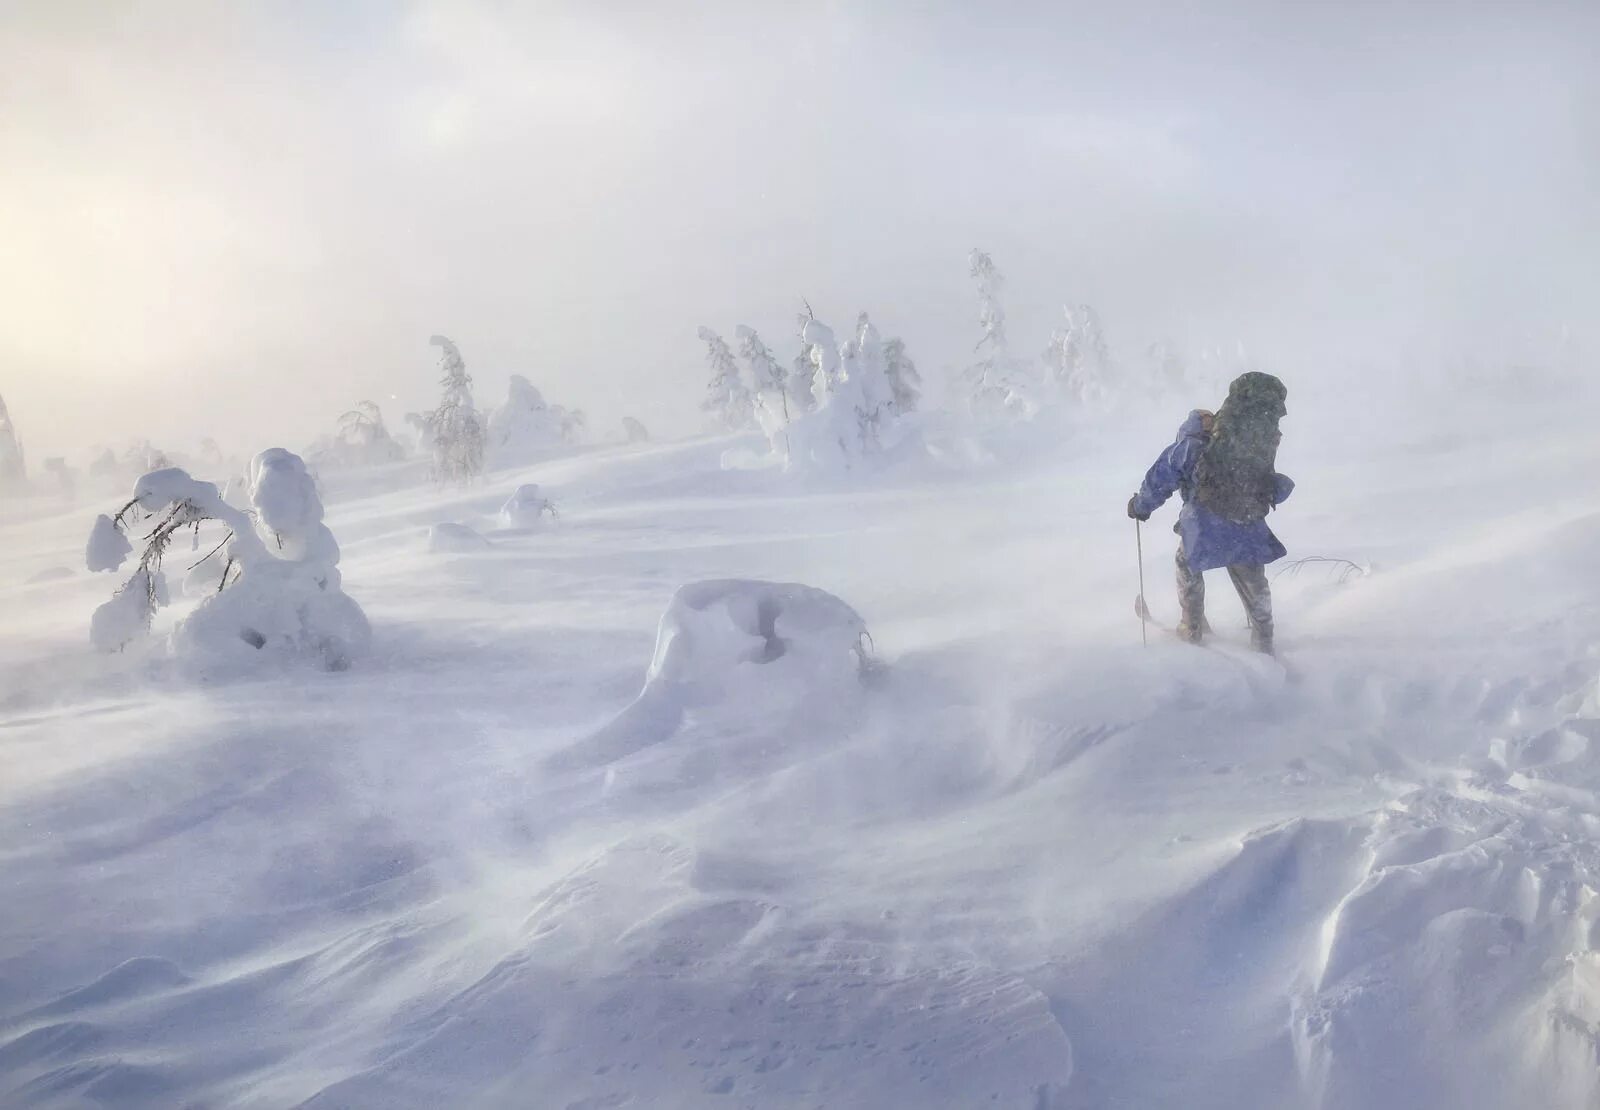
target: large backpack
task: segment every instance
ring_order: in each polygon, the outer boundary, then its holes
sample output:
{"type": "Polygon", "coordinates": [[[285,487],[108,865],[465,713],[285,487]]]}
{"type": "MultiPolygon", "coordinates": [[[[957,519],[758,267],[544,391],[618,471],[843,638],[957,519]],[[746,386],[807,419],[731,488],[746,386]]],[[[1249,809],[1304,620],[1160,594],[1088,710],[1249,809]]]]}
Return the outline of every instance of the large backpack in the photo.
{"type": "Polygon", "coordinates": [[[1216,418],[1211,439],[1196,464],[1194,494],[1198,503],[1217,515],[1239,523],[1253,523],[1264,519],[1276,499],[1275,469],[1276,452],[1281,436],[1277,423],[1285,413],[1286,388],[1274,375],[1251,371],[1234,380],[1216,418]]]}

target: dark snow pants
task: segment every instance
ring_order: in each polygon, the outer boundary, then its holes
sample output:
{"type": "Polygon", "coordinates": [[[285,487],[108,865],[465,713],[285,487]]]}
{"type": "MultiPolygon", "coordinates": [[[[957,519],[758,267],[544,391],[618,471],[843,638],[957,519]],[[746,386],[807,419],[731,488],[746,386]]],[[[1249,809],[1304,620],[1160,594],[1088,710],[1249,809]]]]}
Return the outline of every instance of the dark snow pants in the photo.
{"type": "MultiPolygon", "coordinates": [[[[1250,624],[1252,646],[1257,650],[1271,653],[1273,649],[1273,624],[1270,589],[1265,566],[1261,564],[1235,564],[1225,568],[1242,602],[1250,624]]],[[[1183,545],[1180,540],[1176,558],[1177,585],[1182,615],[1179,631],[1198,643],[1201,632],[1208,630],[1204,614],[1205,590],[1203,574],[1190,568],[1183,545]]]]}

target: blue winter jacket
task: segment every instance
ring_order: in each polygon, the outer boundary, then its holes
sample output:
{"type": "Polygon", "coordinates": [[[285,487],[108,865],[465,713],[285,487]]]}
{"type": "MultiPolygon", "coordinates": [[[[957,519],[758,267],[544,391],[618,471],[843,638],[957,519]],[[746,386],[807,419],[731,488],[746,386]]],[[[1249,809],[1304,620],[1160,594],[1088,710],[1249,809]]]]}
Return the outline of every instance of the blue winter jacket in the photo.
{"type": "MultiPolygon", "coordinates": [[[[1147,473],[1134,502],[1134,510],[1142,514],[1154,513],[1177,490],[1183,500],[1177,527],[1189,566],[1196,572],[1239,564],[1266,564],[1285,556],[1286,550],[1264,521],[1240,524],[1213,513],[1191,499],[1196,465],[1209,438],[1203,428],[1201,411],[1192,411],[1179,430],[1176,441],[1166,449],[1147,473]]],[[[1295,487],[1292,479],[1276,473],[1274,505],[1283,503],[1295,487]]]]}

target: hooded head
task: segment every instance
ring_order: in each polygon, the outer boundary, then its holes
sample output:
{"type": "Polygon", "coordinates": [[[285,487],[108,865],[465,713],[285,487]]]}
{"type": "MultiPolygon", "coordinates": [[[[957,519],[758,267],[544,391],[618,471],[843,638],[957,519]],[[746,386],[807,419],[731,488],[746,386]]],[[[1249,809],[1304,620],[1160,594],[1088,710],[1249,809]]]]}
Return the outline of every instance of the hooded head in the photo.
{"type": "Polygon", "coordinates": [[[1213,429],[1215,417],[1211,411],[1203,409],[1195,409],[1190,412],[1180,427],[1178,436],[1180,440],[1188,438],[1209,439],[1213,429]]]}

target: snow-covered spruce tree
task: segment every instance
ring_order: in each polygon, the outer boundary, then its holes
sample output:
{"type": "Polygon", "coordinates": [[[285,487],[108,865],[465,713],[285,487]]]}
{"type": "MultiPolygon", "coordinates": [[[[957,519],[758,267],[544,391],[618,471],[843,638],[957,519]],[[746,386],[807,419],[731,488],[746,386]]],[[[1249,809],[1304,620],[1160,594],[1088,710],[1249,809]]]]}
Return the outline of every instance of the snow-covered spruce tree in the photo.
{"type": "Polygon", "coordinates": [[[903,340],[897,336],[883,342],[883,354],[884,370],[892,397],[893,408],[896,415],[903,415],[915,411],[921,394],[921,378],[914,363],[906,353],[903,340]]]}
{"type": "Polygon", "coordinates": [[[741,379],[738,366],[730,349],[721,336],[707,327],[701,326],[696,333],[707,346],[707,361],[711,374],[707,389],[707,395],[701,406],[721,429],[735,432],[748,430],[755,425],[755,409],[752,395],[741,379]]]}
{"type": "MultiPolygon", "coordinates": [[[[405,450],[387,429],[378,406],[371,401],[362,401],[355,408],[344,413],[339,417],[336,434],[320,439],[307,455],[307,459],[319,469],[357,469],[399,461],[405,457],[405,450]]],[[[223,464],[219,453],[214,465],[219,467],[223,464]]]]}
{"type": "Polygon", "coordinates": [[[488,420],[489,452],[498,465],[525,463],[558,452],[567,442],[567,434],[563,427],[562,409],[547,404],[540,390],[522,375],[511,375],[506,400],[492,410],[488,420]]]}
{"type": "Polygon", "coordinates": [[[431,446],[433,478],[442,482],[468,482],[481,475],[484,468],[486,434],[483,420],[475,409],[471,392],[471,380],[458,349],[448,338],[434,334],[428,342],[441,348],[441,385],[444,393],[438,406],[422,418],[431,446]]]}
{"type": "Polygon", "coordinates": [[[0,493],[18,493],[23,491],[27,484],[24,454],[4,401],[0,398],[0,493]]]}
{"type": "Polygon", "coordinates": [[[787,381],[787,399],[790,410],[797,416],[810,411],[815,407],[815,396],[813,389],[816,365],[810,346],[804,339],[805,324],[812,318],[809,313],[797,316],[797,336],[799,340],[799,351],[794,360],[787,381]]]}
{"type": "Polygon", "coordinates": [[[1005,314],[999,295],[1004,286],[1004,278],[987,253],[975,248],[969,255],[969,274],[977,283],[979,308],[978,321],[984,334],[974,349],[986,355],[962,372],[961,378],[968,394],[969,403],[975,415],[989,416],[1002,415],[1029,419],[1036,415],[1039,406],[1026,370],[1010,353],[1005,330],[1005,314]]]}
{"type": "Polygon", "coordinates": [[[1115,387],[1115,369],[1098,315],[1089,304],[1081,304],[1077,309],[1063,307],[1064,325],[1053,332],[1045,356],[1052,383],[1078,403],[1093,403],[1106,399],[1115,387]]]}
{"type": "Polygon", "coordinates": [[[650,438],[648,430],[644,424],[635,418],[624,415],[622,419],[622,428],[625,441],[629,443],[647,442],[650,438]]]}
{"type": "Polygon", "coordinates": [[[815,410],[793,420],[786,434],[789,451],[786,465],[829,470],[848,470],[882,450],[884,425],[889,418],[890,390],[882,369],[881,340],[863,313],[856,335],[841,348],[829,327],[813,318],[806,321],[803,336],[815,362],[815,410]]]}
{"type": "Polygon", "coordinates": [[[783,439],[785,454],[787,449],[782,431],[792,419],[788,398],[788,372],[772,355],[755,330],[745,325],[739,325],[736,331],[740,346],[740,354],[749,365],[754,386],[753,394],[757,420],[762,429],[776,446],[783,439]]]}
{"type": "Polygon", "coordinates": [[[137,569],[113,598],[94,611],[90,640],[103,651],[116,651],[148,633],[155,610],[169,601],[162,559],[177,534],[215,520],[227,528],[226,561],[217,589],[172,630],[171,647],[176,654],[203,662],[252,661],[263,656],[308,657],[330,670],[342,670],[370,641],[370,628],[359,606],[341,591],[338,543],[322,522],[323,510],[314,482],[300,457],[279,447],[258,454],[249,467],[251,514],[227,504],[213,483],[198,481],[179,468],[156,469],[137,480],[132,499],[113,517],[99,516],[87,546],[86,562],[90,570],[118,569],[133,549],[125,532],[136,518],[156,520],[145,537],[137,569]]]}
{"type": "Polygon", "coordinates": [[[353,409],[341,414],[338,423],[337,441],[341,445],[345,459],[352,465],[376,465],[398,461],[404,457],[404,449],[388,430],[378,405],[370,401],[363,400],[353,409]]]}

